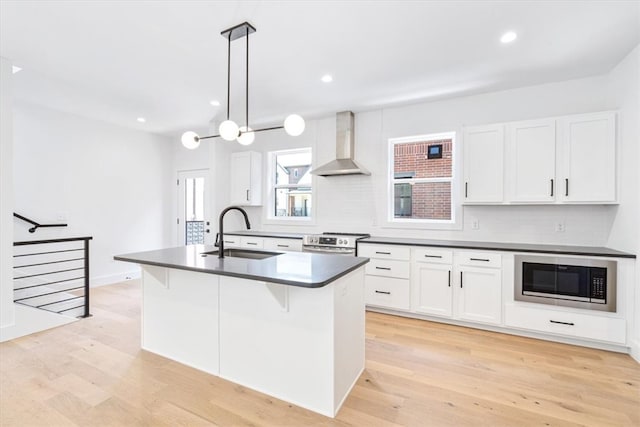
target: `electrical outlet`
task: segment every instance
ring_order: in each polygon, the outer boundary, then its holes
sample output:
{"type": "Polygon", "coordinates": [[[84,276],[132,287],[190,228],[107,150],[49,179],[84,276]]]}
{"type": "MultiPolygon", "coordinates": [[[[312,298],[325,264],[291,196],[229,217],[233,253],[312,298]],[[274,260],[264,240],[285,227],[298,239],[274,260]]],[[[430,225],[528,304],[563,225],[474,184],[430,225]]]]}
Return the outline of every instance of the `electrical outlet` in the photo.
{"type": "Polygon", "coordinates": [[[471,223],[471,228],[474,230],[478,230],[479,228],[479,220],[477,219],[473,219],[471,223]]]}
{"type": "Polygon", "coordinates": [[[565,226],[564,222],[557,222],[555,225],[555,231],[558,232],[564,232],[565,230],[565,226]]]}

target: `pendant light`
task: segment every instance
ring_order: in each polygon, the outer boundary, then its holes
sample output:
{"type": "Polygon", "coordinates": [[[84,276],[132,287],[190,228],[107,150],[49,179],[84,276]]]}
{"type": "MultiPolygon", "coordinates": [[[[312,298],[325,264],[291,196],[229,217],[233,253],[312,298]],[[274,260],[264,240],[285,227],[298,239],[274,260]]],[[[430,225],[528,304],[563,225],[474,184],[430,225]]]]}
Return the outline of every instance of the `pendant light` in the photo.
{"type": "Polygon", "coordinates": [[[249,35],[257,31],[249,22],[245,22],[223,31],[221,35],[228,40],[227,71],[227,112],[226,119],[219,126],[217,135],[203,136],[202,137],[191,131],[186,132],[182,135],[181,140],[184,147],[190,149],[197,149],[201,140],[206,139],[220,137],[225,140],[230,141],[236,140],[240,145],[249,145],[253,143],[255,139],[255,133],[271,130],[284,129],[286,133],[292,136],[298,136],[303,133],[305,126],[305,122],[303,118],[296,114],[289,115],[284,121],[283,126],[278,126],[259,129],[252,129],[249,125],[248,105],[249,97],[248,78],[249,80],[249,35]],[[230,66],[231,42],[246,36],[246,57],[245,90],[245,122],[244,126],[240,126],[230,118],[230,66]]]}

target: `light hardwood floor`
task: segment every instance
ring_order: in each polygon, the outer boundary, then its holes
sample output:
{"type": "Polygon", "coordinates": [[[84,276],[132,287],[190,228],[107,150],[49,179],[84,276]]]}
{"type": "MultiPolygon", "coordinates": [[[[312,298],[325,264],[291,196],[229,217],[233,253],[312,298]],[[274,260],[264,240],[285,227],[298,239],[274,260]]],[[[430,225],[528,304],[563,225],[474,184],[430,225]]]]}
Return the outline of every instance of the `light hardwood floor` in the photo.
{"type": "Polygon", "coordinates": [[[0,344],[0,426],[203,426],[207,425],[236,426],[434,426],[617,425],[640,426],[640,366],[627,355],[367,312],[366,369],[335,419],[330,419],[144,351],[140,350],[140,289],[137,281],[94,289],[92,309],[94,317],[48,331],[0,344]]]}

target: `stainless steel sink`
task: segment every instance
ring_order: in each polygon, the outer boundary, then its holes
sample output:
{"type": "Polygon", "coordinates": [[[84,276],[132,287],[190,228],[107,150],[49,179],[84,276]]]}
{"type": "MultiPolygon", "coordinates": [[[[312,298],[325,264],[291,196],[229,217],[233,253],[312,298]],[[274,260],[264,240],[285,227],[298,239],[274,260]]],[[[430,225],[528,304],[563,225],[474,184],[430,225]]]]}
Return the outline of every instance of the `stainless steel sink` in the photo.
{"type": "MultiPolygon", "coordinates": [[[[283,254],[278,252],[259,251],[255,250],[237,249],[232,248],[230,249],[224,249],[224,257],[231,257],[251,259],[262,259],[269,258],[275,256],[283,254]]],[[[219,254],[219,250],[201,253],[202,256],[209,256],[207,255],[218,256],[219,254]]]]}

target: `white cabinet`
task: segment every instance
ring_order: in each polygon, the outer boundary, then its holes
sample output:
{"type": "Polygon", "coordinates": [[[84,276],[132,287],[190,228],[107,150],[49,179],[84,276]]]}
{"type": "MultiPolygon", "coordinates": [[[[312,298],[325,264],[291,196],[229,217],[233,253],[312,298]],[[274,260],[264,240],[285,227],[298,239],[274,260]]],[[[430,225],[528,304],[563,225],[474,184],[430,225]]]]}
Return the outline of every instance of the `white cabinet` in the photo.
{"type": "Polygon", "coordinates": [[[457,317],[464,320],[484,323],[497,324],[501,324],[502,300],[502,277],[501,270],[496,268],[486,268],[461,266],[456,269],[459,276],[459,288],[456,289],[458,295],[457,300],[457,317]]]}
{"type": "Polygon", "coordinates": [[[252,249],[262,249],[264,245],[264,241],[262,238],[250,236],[240,236],[240,247],[252,249]]]}
{"type": "Polygon", "coordinates": [[[230,191],[230,204],[241,206],[258,206],[262,204],[262,157],[260,153],[256,152],[238,152],[231,154],[230,191]]]}
{"type": "Polygon", "coordinates": [[[615,112],[601,112],[465,128],[464,133],[464,204],[542,204],[546,203],[605,204],[617,202],[616,187],[617,186],[615,112]]]}
{"type": "Polygon", "coordinates": [[[417,313],[448,317],[452,317],[453,298],[452,275],[452,266],[444,264],[435,264],[427,262],[415,262],[412,268],[412,287],[411,310],[417,313]]]}
{"type": "Polygon", "coordinates": [[[505,325],[520,329],[529,330],[557,335],[622,344],[626,344],[626,321],[622,318],[607,317],[602,315],[572,312],[574,311],[532,307],[520,304],[507,304],[505,308],[505,325]]]}
{"type": "Polygon", "coordinates": [[[560,124],[562,131],[562,178],[560,195],[564,202],[580,202],[584,203],[615,202],[616,198],[616,151],[615,128],[615,113],[611,112],[606,113],[586,114],[567,117],[560,120],[560,124]]]}
{"type": "Polygon", "coordinates": [[[225,234],[223,239],[224,245],[225,248],[238,247],[240,247],[240,236],[229,235],[225,234]]]}
{"type": "Polygon", "coordinates": [[[472,127],[466,128],[464,132],[463,148],[464,152],[464,203],[501,203],[504,198],[503,180],[504,166],[503,158],[504,152],[504,125],[493,125],[492,126],[472,127]]]}
{"type": "Polygon", "coordinates": [[[298,252],[302,251],[302,239],[276,238],[264,238],[264,242],[263,249],[271,251],[291,251],[298,252]]]}
{"type": "Polygon", "coordinates": [[[365,265],[365,305],[406,311],[410,311],[410,251],[409,247],[393,245],[358,244],[358,256],[369,257],[371,261],[365,265]]]}
{"type": "Polygon", "coordinates": [[[508,137],[507,150],[508,154],[507,171],[510,200],[514,202],[555,202],[557,180],[556,179],[556,122],[552,119],[512,123],[508,125],[508,137]]]}
{"type": "Polygon", "coordinates": [[[500,324],[502,319],[502,278],[500,254],[469,251],[449,251],[413,248],[411,312],[492,324],[500,324]]]}

